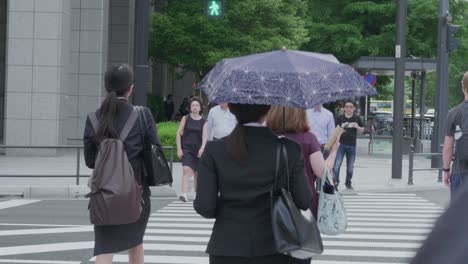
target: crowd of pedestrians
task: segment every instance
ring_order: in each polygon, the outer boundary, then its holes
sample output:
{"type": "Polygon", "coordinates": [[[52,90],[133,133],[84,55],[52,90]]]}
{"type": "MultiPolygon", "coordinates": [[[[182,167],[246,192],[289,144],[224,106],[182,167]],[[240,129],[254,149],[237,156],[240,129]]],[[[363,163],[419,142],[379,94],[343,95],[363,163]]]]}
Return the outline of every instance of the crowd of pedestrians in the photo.
{"type": "MultiPolygon", "coordinates": [[[[188,194],[190,178],[194,177],[194,189],[196,193],[194,208],[201,216],[216,219],[206,253],[210,254],[210,263],[256,263],[310,263],[310,259],[298,259],[279,253],[275,245],[270,208],[271,204],[271,193],[277,158],[277,141],[282,138],[287,153],[287,167],[279,166],[281,170],[289,170],[290,176],[287,186],[294,202],[299,209],[308,210],[317,218],[318,204],[317,179],[321,178],[325,168],[333,172],[334,190],[338,191],[340,179],[340,169],[345,157],[347,161],[345,187],[353,190],[352,180],[356,151],[357,134],[364,132],[364,123],[356,113],[356,103],[350,100],[344,101],[343,114],[335,119],[330,111],[319,105],[307,110],[280,106],[220,103],[209,112],[206,120],[203,115],[203,101],[196,96],[184,102],[178,112],[183,115],[176,135],[177,153],[183,165],[182,186],[179,197],[182,202],[189,202],[188,194]],[[335,132],[335,124],[344,129],[344,134],[328,149],[324,148],[335,132]]],[[[147,175],[141,153],[146,139],[160,146],[154,120],[149,109],[143,109],[146,122],[142,127],[138,122],[127,130],[127,124],[132,118],[135,108],[128,100],[133,90],[133,73],[127,65],[120,64],[114,66],[105,73],[106,98],[95,114],[100,124],[93,128],[92,119],[87,119],[84,137],[86,165],[93,169],[99,161],[100,143],[108,138],[121,139],[125,147],[125,152],[141,190],[142,207],[139,220],[133,223],[114,225],[95,225],[95,249],[96,263],[103,264],[112,263],[113,254],[127,250],[131,264],[144,264],[143,239],[151,209],[150,190],[144,179],[147,175]]],[[[447,120],[447,129],[444,148],[444,180],[450,186],[453,197],[459,193],[468,173],[468,138],[468,72],[462,82],[465,101],[450,111],[447,120]]],[[[440,263],[436,261],[428,262],[445,233],[436,230],[413,263],[440,263]]],[[[172,120],[174,104],[171,94],[165,102],[167,118],[172,120]]],[[[436,227],[442,229],[451,222],[440,221],[436,227]]],[[[462,234],[454,231],[453,236],[462,234]]]]}

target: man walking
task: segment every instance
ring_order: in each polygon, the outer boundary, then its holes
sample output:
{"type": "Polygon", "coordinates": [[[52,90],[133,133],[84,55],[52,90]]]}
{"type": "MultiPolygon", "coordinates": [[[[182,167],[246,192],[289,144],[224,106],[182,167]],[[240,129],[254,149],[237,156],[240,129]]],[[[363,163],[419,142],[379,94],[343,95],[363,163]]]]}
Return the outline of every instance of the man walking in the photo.
{"type": "Polygon", "coordinates": [[[460,186],[467,180],[468,172],[468,71],[464,75],[462,82],[462,88],[464,96],[464,102],[449,111],[447,118],[446,134],[443,149],[443,160],[444,182],[450,187],[451,199],[457,193],[460,186]],[[452,169],[450,166],[453,160],[452,169]]]}
{"type": "Polygon", "coordinates": [[[329,110],[325,108],[321,105],[319,105],[307,110],[307,117],[311,126],[311,131],[317,138],[321,147],[322,151],[324,150],[324,146],[329,140],[333,134],[335,130],[335,123],[333,114],[329,110]]]}
{"type": "Polygon", "coordinates": [[[334,179],[335,189],[338,190],[340,168],[344,159],[345,154],[346,156],[347,164],[346,179],[346,183],[345,181],[346,188],[351,190],[353,189],[351,180],[352,180],[355,158],[356,154],[357,132],[362,133],[364,130],[362,121],[360,117],[354,114],[356,106],[355,101],[349,100],[344,102],[344,114],[337,118],[337,125],[339,125],[345,130],[340,139],[340,146],[338,150],[335,162],[334,169],[334,179]]]}
{"type": "Polygon", "coordinates": [[[229,110],[227,103],[220,103],[219,105],[212,108],[209,112],[207,121],[208,127],[208,140],[211,141],[216,139],[220,139],[224,137],[229,135],[234,129],[237,124],[236,118],[229,110]]]}

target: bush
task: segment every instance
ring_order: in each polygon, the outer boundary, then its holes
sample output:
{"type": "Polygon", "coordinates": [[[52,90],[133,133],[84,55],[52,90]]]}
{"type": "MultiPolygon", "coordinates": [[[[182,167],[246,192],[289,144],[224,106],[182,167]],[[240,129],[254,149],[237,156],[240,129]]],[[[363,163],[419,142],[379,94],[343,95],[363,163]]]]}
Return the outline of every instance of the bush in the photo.
{"type": "MultiPolygon", "coordinates": [[[[178,130],[179,124],[178,122],[162,122],[157,124],[158,135],[159,135],[161,141],[163,146],[170,146],[174,147],[174,161],[180,161],[177,156],[176,134],[178,130]]],[[[170,151],[166,149],[165,154],[167,159],[170,160],[170,151]]]]}

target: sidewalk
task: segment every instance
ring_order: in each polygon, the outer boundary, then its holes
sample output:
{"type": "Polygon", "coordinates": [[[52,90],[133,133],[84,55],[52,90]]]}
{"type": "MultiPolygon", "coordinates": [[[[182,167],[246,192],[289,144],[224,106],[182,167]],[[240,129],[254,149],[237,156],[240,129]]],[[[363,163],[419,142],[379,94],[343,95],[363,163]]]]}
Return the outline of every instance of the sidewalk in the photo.
{"type": "MultiPolygon", "coordinates": [[[[0,195],[22,195],[29,198],[68,198],[83,197],[89,190],[86,184],[91,171],[85,166],[83,157],[81,158],[80,175],[80,184],[76,186],[76,157],[74,153],[52,157],[28,157],[0,156],[0,195]],[[6,177],[2,176],[19,176],[17,175],[46,176],[68,175],[70,178],[47,178],[31,177],[25,178],[6,177]]],[[[367,191],[395,191],[443,187],[442,183],[437,183],[438,171],[430,171],[414,172],[414,185],[407,185],[408,175],[408,156],[404,156],[402,180],[391,179],[391,156],[384,154],[368,155],[366,141],[360,140],[358,144],[357,155],[354,172],[353,185],[356,192],[367,191]]],[[[174,163],[174,181],[173,188],[167,187],[158,187],[153,189],[153,196],[166,197],[175,197],[181,186],[182,167],[180,163],[174,163]]],[[[414,162],[414,168],[430,168],[430,159],[419,157],[414,162]]],[[[344,161],[340,173],[342,183],[344,181],[346,169],[344,161]]]]}

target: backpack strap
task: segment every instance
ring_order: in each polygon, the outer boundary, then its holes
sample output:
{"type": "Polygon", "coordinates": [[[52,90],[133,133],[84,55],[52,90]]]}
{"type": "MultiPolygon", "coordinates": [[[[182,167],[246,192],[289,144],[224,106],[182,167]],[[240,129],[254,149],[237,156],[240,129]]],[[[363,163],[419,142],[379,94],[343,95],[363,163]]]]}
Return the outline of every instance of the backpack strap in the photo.
{"type": "Polygon", "coordinates": [[[138,110],[135,108],[133,108],[131,113],[130,116],[126,122],[124,127],[120,135],[120,139],[123,143],[134,126],[135,123],[138,117],[138,110]]]}
{"type": "Polygon", "coordinates": [[[88,115],[88,116],[93,128],[95,132],[96,134],[99,128],[99,122],[98,120],[95,112],[93,112],[88,115]]]}

